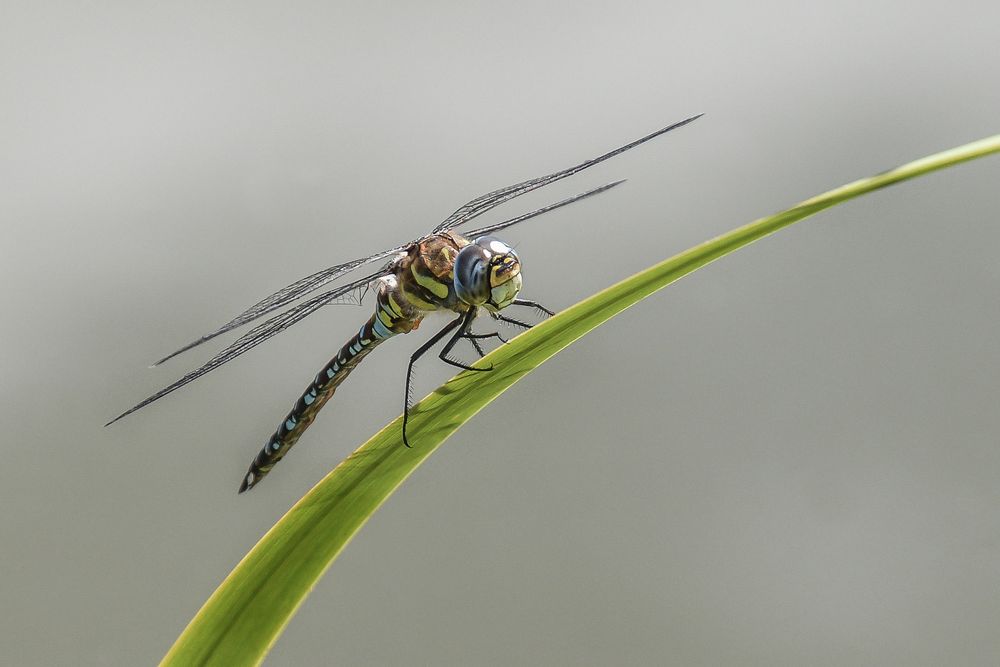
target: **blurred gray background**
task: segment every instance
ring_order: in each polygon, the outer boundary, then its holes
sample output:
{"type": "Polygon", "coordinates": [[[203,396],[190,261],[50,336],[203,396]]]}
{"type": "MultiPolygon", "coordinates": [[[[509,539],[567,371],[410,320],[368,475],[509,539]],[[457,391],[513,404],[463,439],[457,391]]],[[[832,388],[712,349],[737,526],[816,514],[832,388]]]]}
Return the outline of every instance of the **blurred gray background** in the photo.
{"type": "MultiPolygon", "coordinates": [[[[630,178],[624,187],[511,230],[525,264],[525,294],[558,309],[689,246],[842,183],[1000,131],[1000,7],[994,2],[866,2],[826,3],[505,2],[501,3],[6,3],[0,28],[0,276],[3,280],[0,662],[13,665],[155,664],[216,585],[285,510],[349,452],[399,412],[405,360],[432,328],[390,342],[364,363],[285,462],[253,493],[237,497],[236,488],[252,456],[317,370],[370,314],[370,305],[330,307],[241,359],[107,430],[103,422],[205,359],[218,345],[151,371],[145,366],[275,289],[320,268],[417,237],[476,194],[573,164],[691,114],[707,112],[699,122],[494,212],[495,221],[611,180],[630,178]]],[[[539,369],[469,423],[408,481],[346,549],[278,641],[268,665],[885,665],[992,665],[1000,662],[1000,322],[1000,160],[993,157],[838,207],[701,270],[613,320],[539,369]]],[[[420,366],[418,397],[451,373],[430,360],[420,366]]]]}

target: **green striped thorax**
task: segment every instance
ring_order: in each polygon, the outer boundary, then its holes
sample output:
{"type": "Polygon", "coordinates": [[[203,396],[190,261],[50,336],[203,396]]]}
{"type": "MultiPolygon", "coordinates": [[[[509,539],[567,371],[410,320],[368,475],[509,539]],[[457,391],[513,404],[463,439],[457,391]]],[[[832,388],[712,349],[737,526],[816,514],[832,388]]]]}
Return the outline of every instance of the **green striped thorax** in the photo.
{"type": "Polygon", "coordinates": [[[459,250],[454,263],[454,286],[457,297],[463,302],[471,306],[481,306],[492,312],[496,312],[511,304],[521,289],[522,284],[521,269],[519,259],[514,249],[495,237],[485,236],[476,239],[459,250]]]}

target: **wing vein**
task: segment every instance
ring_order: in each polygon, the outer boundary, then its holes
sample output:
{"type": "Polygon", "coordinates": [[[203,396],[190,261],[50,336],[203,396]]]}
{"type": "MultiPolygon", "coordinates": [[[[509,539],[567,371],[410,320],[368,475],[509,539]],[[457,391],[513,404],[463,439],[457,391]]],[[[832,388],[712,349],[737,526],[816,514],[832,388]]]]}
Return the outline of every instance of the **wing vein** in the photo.
{"type": "Polygon", "coordinates": [[[692,122],[704,114],[698,114],[668,126],[606,153],[573,166],[547,175],[531,179],[490,192],[473,199],[460,207],[434,229],[435,233],[455,228],[509,200],[526,193],[575,174],[581,171],[618,155],[663,134],[692,122]]]}
{"type": "Polygon", "coordinates": [[[380,277],[389,274],[388,270],[384,269],[365,277],[319,294],[259,324],[216,355],[199,368],[188,373],[176,381],[145,399],[104,425],[107,426],[171,393],[250,350],[268,339],[293,325],[343,294],[368,284],[380,277]]]}
{"type": "Polygon", "coordinates": [[[404,249],[404,245],[331,267],[305,277],[279,290],[258,302],[222,326],[196,339],[152,364],[157,366],[174,357],[179,355],[220,335],[248,323],[289,304],[294,301],[328,283],[335,280],[367,263],[388,257],[404,249]]]}

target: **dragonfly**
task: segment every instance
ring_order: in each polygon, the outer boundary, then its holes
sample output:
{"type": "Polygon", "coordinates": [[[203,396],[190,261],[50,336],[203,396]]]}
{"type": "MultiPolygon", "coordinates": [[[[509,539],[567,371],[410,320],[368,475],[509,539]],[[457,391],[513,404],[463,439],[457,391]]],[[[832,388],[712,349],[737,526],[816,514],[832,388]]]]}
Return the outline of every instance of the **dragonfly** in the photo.
{"type": "Polygon", "coordinates": [[[522,286],[521,261],[515,249],[492,234],[530,219],[609,190],[625,181],[612,182],[523,214],[460,234],[456,229],[509,200],[568,177],[702,117],[699,113],[603,154],[554,173],[524,181],[483,194],[461,206],[424,236],[414,241],[323,269],[276,291],[217,328],[187,344],[153,364],[158,365],[230,331],[278,311],[200,366],[112,419],[105,427],[156,401],[225,364],[326,306],[360,290],[375,289],[375,312],[318,373],[253,460],[239,487],[240,494],[257,485],[296,443],[343,381],[375,347],[392,337],[416,330],[425,316],[436,311],[449,311],[456,316],[411,355],[405,377],[402,441],[409,448],[406,429],[412,404],[411,387],[414,364],[428,351],[447,337],[437,357],[447,364],[467,371],[490,371],[493,367],[476,367],[452,358],[452,351],[462,339],[469,342],[481,358],[486,355],[481,341],[492,338],[507,342],[499,333],[473,334],[472,323],[482,311],[500,322],[526,330],[533,325],[508,315],[510,307],[529,308],[547,315],[555,314],[537,302],[518,298],[522,286]],[[389,259],[375,271],[310,295],[362,267],[389,259]]]}

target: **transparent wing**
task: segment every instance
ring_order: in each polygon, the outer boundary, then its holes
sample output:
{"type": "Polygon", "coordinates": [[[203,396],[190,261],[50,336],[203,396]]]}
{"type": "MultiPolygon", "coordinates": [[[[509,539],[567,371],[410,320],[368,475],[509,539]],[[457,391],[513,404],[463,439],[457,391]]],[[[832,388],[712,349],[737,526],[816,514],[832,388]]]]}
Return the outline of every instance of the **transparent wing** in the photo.
{"type": "Polygon", "coordinates": [[[365,285],[391,272],[386,269],[314,296],[290,309],[259,324],[199,368],[185,375],[175,382],[137,404],[109,422],[105,426],[109,425],[163,397],[237,357],[308,316],[323,306],[335,301],[340,296],[365,285]]]}
{"type": "Polygon", "coordinates": [[[466,236],[472,239],[510,227],[518,223],[597,194],[604,192],[624,182],[623,179],[584,192],[574,196],[521,215],[511,219],[469,231],[466,236]]]}
{"type": "Polygon", "coordinates": [[[526,193],[577,173],[587,168],[613,157],[665,133],[694,121],[704,114],[698,114],[652,133],[630,143],[595,158],[590,159],[569,168],[544,176],[528,180],[479,196],[460,207],[433,230],[436,233],[457,227],[509,200],[526,193]]]}
{"type": "MultiPolygon", "coordinates": [[[[152,364],[158,365],[182,353],[287,305],[307,294],[365,264],[388,257],[403,250],[405,246],[395,248],[328,268],[301,279],[281,289],[255,304],[222,326],[192,341],[152,364]]],[[[572,175],[699,118],[700,114],[669,126],[600,156],[558,172],[512,185],[475,198],[461,207],[432,231],[436,233],[459,226],[511,199],[548,184],[572,175]]],[[[567,204],[608,189],[612,184],[502,223],[502,227],[490,226],[480,233],[484,233],[515,224],[567,204]]]]}
{"type": "Polygon", "coordinates": [[[261,317],[294,301],[306,294],[368,263],[391,256],[403,250],[406,246],[400,246],[395,248],[328,268],[301,279],[279,290],[255,304],[227,323],[195,340],[157,361],[152,366],[157,366],[172,358],[220,335],[261,317]]]}

